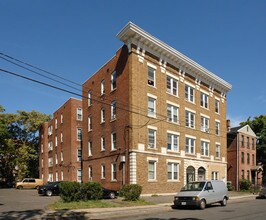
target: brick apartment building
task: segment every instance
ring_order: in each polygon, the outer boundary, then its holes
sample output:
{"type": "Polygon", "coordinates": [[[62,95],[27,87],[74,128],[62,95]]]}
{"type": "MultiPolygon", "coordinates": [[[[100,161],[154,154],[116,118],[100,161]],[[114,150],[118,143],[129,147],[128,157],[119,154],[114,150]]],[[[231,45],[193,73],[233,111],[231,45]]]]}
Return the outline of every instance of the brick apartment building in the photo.
{"type": "Polygon", "coordinates": [[[83,164],[82,178],[84,182],[95,181],[102,183],[107,188],[119,189],[124,183],[136,183],[142,185],[144,194],[165,193],[173,193],[180,189],[188,180],[217,179],[227,180],[226,95],[231,88],[230,84],[171,47],[151,35],[134,24],[130,22],[116,35],[124,44],[109,61],[105,64],[83,84],[83,96],[82,105],[84,115],[83,120],[83,144],[82,148],[83,164]]]}
{"type": "Polygon", "coordinates": [[[39,131],[40,140],[39,163],[39,177],[45,181],[43,182],[63,180],[68,181],[81,181],[81,149],[82,127],[82,121],[83,117],[82,112],[82,101],[74,98],[71,98],[61,106],[58,110],[54,112],[53,117],[49,122],[45,123],[41,126],[39,131]]]}
{"type": "Polygon", "coordinates": [[[232,128],[230,128],[230,120],[227,120],[227,126],[228,130],[227,137],[227,157],[228,165],[227,178],[232,184],[235,190],[240,190],[240,183],[242,179],[250,180],[253,185],[261,185],[262,181],[262,170],[263,170],[262,166],[256,164],[256,135],[250,127],[249,125],[240,126],[232,128]]]}

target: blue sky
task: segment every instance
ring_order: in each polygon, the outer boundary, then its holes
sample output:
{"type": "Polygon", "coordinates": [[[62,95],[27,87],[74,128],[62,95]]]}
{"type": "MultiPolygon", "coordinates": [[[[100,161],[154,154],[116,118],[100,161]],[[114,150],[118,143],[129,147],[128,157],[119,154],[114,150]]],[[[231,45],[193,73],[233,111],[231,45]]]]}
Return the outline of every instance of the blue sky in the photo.
{"type": "MultiPolygon", "coordinates": [[[[233,0],[222,0],[176,0],[156,1],[134,0],[90,1],[48,0],[44,1],[28,0],[1,0],[0,5],[0,52],[81,84],[87,79],[115,54],[116,50],[123,44],[116,38],[116,34],[130,21],[195,61],[231,84],[233,88],[227,95],[227,118],[230,118],[233,126],[250,117],[265,114],[266,102],[266,0],[233,0]]],[[[36,110],[50,115],[69,98],[74,96],[10,75],[0,71],[0,105],[4,106],[7,112],[15,112],[19,110],[36,110]]],[[[0,59],[0,68],[62,87],[64,87],[48,80],[0,59]]]]}

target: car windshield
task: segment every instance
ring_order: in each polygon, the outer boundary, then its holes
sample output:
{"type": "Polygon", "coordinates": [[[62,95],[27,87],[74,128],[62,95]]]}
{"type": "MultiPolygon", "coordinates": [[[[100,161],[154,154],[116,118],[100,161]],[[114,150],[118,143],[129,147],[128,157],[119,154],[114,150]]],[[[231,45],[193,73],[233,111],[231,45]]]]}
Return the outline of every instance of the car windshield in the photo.
{"type": "Polygon", "coordinates": [[[187,184],[180,190],[183,191],[202,191],[203,187],[204,189],[205,182],[192,182],[187,184]]]}

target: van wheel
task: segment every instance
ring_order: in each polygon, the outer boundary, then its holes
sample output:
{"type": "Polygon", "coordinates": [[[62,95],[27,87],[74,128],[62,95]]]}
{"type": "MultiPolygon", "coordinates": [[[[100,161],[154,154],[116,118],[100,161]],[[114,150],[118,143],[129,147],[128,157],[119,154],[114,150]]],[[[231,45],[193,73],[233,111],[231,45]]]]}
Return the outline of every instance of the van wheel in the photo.
{"type": "Polygon", "coordinates": [[[23,190],[23,186],[18,186],[17,189],[21,190],[22,188],[23,190]]]}
{"type": "Polygon", "coordinates": [[[226,206],[227,204],[227,200],[225,196],[221,202],[222,207],[223,206],[226,206]]]}
{"type": "Polygon", "coordinates": [[[199,208],[202,210],[205,209],[206,205],[206,203],[204,199],[203,198],[200,202],[199,208]]]}
{"type": "Polygon", "coordinates": [[[49,189],[46,193],[47,196],[52,196],[52,191],[50,190],[49,189]]]}

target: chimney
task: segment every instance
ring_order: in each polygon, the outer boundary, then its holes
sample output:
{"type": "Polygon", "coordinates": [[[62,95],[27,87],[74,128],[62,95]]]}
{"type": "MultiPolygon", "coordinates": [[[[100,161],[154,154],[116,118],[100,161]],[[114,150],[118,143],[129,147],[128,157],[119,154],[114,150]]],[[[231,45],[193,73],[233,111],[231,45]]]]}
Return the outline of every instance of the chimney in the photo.
{"type": "Polygon", "coordinates": [[[230,124],[230,119],[227,119],[226,123],[227,131],[228,132],[230,132],[231,129],[230,124]]]}

